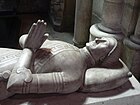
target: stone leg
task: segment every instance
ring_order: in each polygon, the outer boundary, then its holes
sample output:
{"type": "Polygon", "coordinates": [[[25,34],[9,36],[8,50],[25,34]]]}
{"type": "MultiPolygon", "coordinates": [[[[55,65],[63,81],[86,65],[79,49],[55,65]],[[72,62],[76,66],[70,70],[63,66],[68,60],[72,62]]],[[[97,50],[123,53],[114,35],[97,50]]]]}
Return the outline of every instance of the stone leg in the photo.
{"type": "Polygon", "coordinates": [[[110,69],[112,68],[91,68],[86,71],[85,75],[85,79],[84,84],[80,91],[87,92],[99,92],[113,89],[118,87],[122,85],[128,81],[129,77],[133,76],[132,75],[129,71],[129,70],[125,64],[124,64],[122,60],[119,60],[119,62],[121,65],[120,67],[114,68],[110,69]]]}
{"type": "Polygon", "coordinates": [[[75,76],[75,77],[72,75],[66,72],[51,72],[53,73],[48,73],[32,74],[32,76],[33,78],[31,82],[27,82],[23,81],[22,75],[17,75],[15,76],[19,79],[15,78],[15,84],[14,84],[10,86],[8,86],[8,91],[15,93],[25,94],[32,93],[70,93],[74,92],[78,90],[82,84],[82,78],[79,74],[79,76],[75,76]]]}

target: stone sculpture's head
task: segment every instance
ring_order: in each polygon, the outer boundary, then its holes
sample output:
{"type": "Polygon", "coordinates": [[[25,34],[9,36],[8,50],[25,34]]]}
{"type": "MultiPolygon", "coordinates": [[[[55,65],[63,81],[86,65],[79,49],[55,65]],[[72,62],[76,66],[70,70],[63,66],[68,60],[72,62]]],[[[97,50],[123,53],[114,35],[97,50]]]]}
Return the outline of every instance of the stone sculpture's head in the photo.
{"type": "Polygon", "coordinates": [[[91,55],[95,61],[97,63],[101,63],[102,62],[111,55],[113,55],[111,54],[115,52],[113,51],[117,52],[115,50],[117,47],[117,40],[113,38],[108,38],[110,37],[106,38],[105,37],[101,38],[97,38],[93,41],[90,42],[86,44],[86,47],[91,55]]]}

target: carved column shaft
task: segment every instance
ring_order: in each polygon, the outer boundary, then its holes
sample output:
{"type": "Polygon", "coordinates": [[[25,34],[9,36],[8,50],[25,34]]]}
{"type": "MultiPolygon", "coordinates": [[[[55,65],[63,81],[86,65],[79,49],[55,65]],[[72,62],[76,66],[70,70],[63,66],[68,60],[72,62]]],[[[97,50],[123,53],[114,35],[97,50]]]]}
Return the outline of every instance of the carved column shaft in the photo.
{"type": "Polygon", "coordinates": [[[127,36],[129,36],[134,33],[134,32],[136,25],[138,17],[139,3],[138,4],[139,0],[124,0],[124,4],[123,13],[121,25],[122,32],[127,36]]]}
{"type": "Polygon", "coordinates": [[[113,33],[119,33],[120,31],[121,20],[122,14],[123,0],[105,0],[104,3],[103,7],[103,11],[101,25],[99,25],[99,28],[104,31],[106,32],[113,33]]]}
{"type": "Polygon", "coordinates": [[[123,28],[124,32],[127,37],[124,41],[124,44],[131,48],[131,49],[136,50],[140,50],[140,27],[139,29],[140,25],[140,12],[139,8],[140,2],[139,0],[126,0],[130,5],[127,4],[128,8],[127,6],[127,10],[129,10],[126,15],[126,12],[124,12],[124,16],[122,17],[125,19],[122,19],[122,26],[126,28],[123,28]]]}
{"type": "Polygon", "coordinates": [[[89,29],[91,24],[92,10],[92,4],[93,0],[76,0],[76,6],[75,21],[75,26],[74,33],[74,37],[73,42],[74,40],[74,45],[79,46],[77,47],[81,47],[85,46],[86,42],[89,41],[89,29]]]}
{"type": "Polygon", "coordinates": [[[121,31],[121,24],[122,12],[123,4],[123,0],[104,0],[103,9],[102,18],[101,23],[100,23],[93,25],[92,26],[90,29],[90,34],[91,32],[90,39],[91,40],[92,40],[96,37],[114,37],[118,40],[122,40],[124,36],[121,31]]]}
{"type": "Polygon", "coordinates": [[[133,57],[131,67],[131,69],[130,69],[137,79],[140,80],[140,70],[139,72],[140,68],[140,49],[139,51],[135,51],[133,57]]]}
{"type": "Polygon", "coordinates": [[[136,78],[140,80],[140,70],[139,72],[140,64],[140,59],[139,61],[140,57],[140,14],[139,5],[140,1],[138,0],[125,0],[125,3],[126,3],[124,8],[124,12],[125,11],[123,15],[122,24],[123,32],[125,33],[126,37],[124,40],[124,44],[126,45],[125,48],[126,51],[124,53],[126,61],[126,63],[129,67],[131,71],[135,76],[136,78]]]}
{"type": "Polygon", "coordinates": [[[140,47],[140,13],[139,11],[139,16],[135,30],[135,34],[131,36],[130,37],[131,40],[137,44],[139,44],[140,47]]]}

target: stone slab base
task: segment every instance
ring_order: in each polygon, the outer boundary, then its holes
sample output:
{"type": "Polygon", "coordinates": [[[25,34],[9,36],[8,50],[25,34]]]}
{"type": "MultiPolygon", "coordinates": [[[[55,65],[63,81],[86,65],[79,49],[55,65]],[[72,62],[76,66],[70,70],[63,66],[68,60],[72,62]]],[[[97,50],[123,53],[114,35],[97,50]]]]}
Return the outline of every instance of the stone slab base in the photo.
{"type": "Polygon", "coordinates": [[[78,92],[74,93],[65,95],[51,94],[47,95],[49,94],[36,95],[34,94],[26,95],[16,95],[0,102],[0,105],[140,105],[140,85],[138,81],[136,80],[134,76],[132,76],[128,82],[119,88],[109,91],[97,93],[80,93],[78,92]]]}

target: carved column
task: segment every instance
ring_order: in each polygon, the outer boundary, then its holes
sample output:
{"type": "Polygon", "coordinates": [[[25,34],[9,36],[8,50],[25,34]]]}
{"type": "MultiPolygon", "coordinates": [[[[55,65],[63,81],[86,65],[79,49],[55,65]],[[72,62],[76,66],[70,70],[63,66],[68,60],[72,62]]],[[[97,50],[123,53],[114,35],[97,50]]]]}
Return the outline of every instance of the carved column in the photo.
{"type": "Polygon", "coordinates": [[[126,62],[126,63],[130,69],[131,71],[139,81],[140,79],[140,9],[139,11],[140,1],[138,0],[125,0],[128,1],[124,3],[128,3],[124,5],[128,7],[126,7],[124,8],[128,10],[125,13],[124,11],[124,16],[122,17],[124,17],[123,21],[124,21],[122,25],[123,25],[124,29],[123,27],[123,32],[125,33],[126,37],[124,40],[125,50],[124,55],[126,62]]]}
{"type": "Polygon", "coordinates": [[[122,25],[122,29],[123,33],[127,36],[126,37],[124,40],[124,44],[133,49],[139,49],[140,39],[140,35],[139,37],[140,32],[139,29],[140,23],[140,19],[139,6],[139,2],[140,4],[139,0],[125,0],[124,10],[123,11],[122,25]],[[139,16],[139,20],[138,18],[139,16]],[[134,32],[134,36],[133,34],[134,32]]]}
{"type": "Polygon", "coordinates": [[[131,35],[130,38],[126,38],[124,41],[124,44],[128,47],[127,50],[128,51],[130,51],[125,53],[130,53],[128,54],[132,56],[127,56],[126,59],[127,59],[126,63],[129,65],[130,69],[135,76],[136,78],[140,80],[140,70],[139,72],[140,66],[140,14],[139,12],[139,16],[135,30],[135,31],[134,35],[131,35]],[[131,64],[129,63],[130,61],[131,59],[131,64]]]}
{"type": "Polygon", "coordinates": [[[123,0],[104,0],[103,9],[102,18],[101,23],[93,25],[90,29],[90,34],[91,32],[90,39],[91,40],[92,40],[96,37],[114,37],[119,40],[123,38],[123,34],[121,32],[121,27],[120,29],[121,25],[122,12],[123,4],[123,0]]]}
{"type": "Polygon", "coordinates": [[[92,2],[94,1],[90,0],[76,0],[76,8],[75,19],[75,23],[74,36],[73,40],[74,44],[75,45],[79,47],[81,47],[85,46],[86,42],[90,41],[89,40],[89,29],[91,24],[92,10],[92,2]]]}
{"type": "Polygon", "coordinates": [[[121,23],[122,11],[123,0],[106,0],[104,1],[103,10],[102,19],[101,24],[98,25],[98,27],[102,30],[106,32],[115,33],[120,33],[121,29],[120,28],[121,23]]]}
{"type": "Polygon", "coordinates": [[[138,0],[124,0],[126,1],[125,4],[123,16],[122,20],[122,24],[123,28],[122,26],[123,29],[122,29],[126,36],[126,38],[124,40],[124,44],[130,48],[131,49],[136,50],[140,50],[140,28],[139,30],[140,24],[140,9],[139,11],[140,1],[138,0]]]}
{"type": "Polygon", "coordinates": [[[134,45],[131,47],[137,50],[140,50],[140,13],[139,11],[139,16],[135,30],[134,36],[133,34],[132,36],[131,34],[130,39],[135,45],[134,45]]]}
{"type": "Polygon", "coordinates": [[[139,3],[138,4],[139,0],[124,0],[124,4],[123,13],[121,25],[122,32],[127,36],[129,37],[129,36],[133,34],[135,29],[138,17],[139,3]]]}

